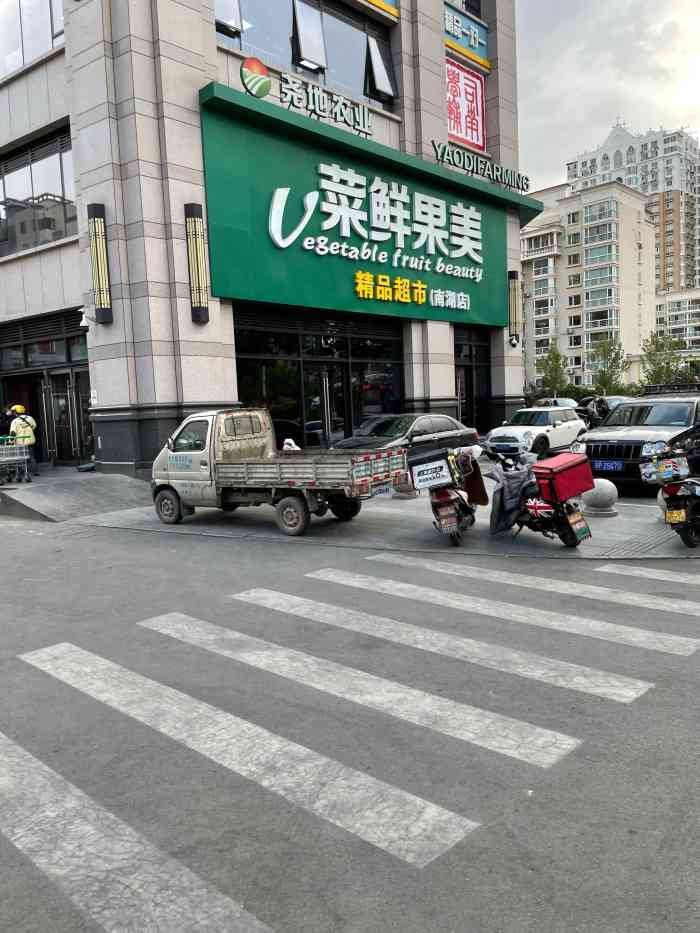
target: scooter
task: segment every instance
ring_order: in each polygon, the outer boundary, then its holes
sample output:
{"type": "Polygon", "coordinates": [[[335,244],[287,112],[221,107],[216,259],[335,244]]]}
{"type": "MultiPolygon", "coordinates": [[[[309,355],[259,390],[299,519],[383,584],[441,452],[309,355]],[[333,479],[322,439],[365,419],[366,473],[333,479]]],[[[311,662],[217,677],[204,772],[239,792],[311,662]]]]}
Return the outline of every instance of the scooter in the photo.
{"type": "Polygon", "coordinates": [[[522,454],[517,462],[492,450],[486,455],[497,464],[489,474],[496,482],[491,515],[491,534],[497,534],[516,526],[516,537],[524,527],[552,539],[558,537],[566,547],[575,548],[592,535],[576,496],[594,486],[588,458],[580,454],[565,454],[536,462],[538,458],[531,454],[522,454]]]}
{"type": "Polygon", "coordinates": [[[428,489],[434,520],[433,524],[437,531],[448,537],[453,546],[459,546],[465,533],[476,523],[476,505],[489,503],[478,463],[481,447],[468,447],[455,450],[443,450],[424,456],[412,464],[413,482],[416,489],[428,489]]]}
{"type": "Polygon", "coordinates": [[[665,505],[665,521],[679,536],[687,548],[694,549],[700,546],[700,457],[700,426],[696,426],[671,439],[667,444],[660,442],[654,445],[654,452],[649,451],[640,464],[641,479],[646,483],[659,485],[665,505]]]}

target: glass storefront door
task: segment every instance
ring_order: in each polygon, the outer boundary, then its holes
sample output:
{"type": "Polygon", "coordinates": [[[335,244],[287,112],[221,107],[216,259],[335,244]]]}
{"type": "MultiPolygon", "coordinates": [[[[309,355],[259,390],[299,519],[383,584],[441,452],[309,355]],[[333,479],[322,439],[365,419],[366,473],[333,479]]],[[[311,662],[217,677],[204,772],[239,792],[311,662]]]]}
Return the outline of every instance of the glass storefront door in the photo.
{"type": "Polygon", "coordinates": [[[306,446],[325,446],[326,440],[325,433],[329,432],[328,441],[332,444],[346,436],[348,419],[346,384],[346,367],[340,364],[318,364],[304,363],[304,393],[306,446]]]}
{"type": "Polygon", "coordinates": [[[349,435],[367,418],[400,412],[403,398],[402,323],[395,320],[366,320],[361,315],[330,316],[294,309],[272,310],[252,305],[238,309],[235,320],[236,360],[239,399],[244,406],[268,408],[272,415],[279,448],[287,437],[302,447],[321,446],[324,442],[324,419],[332,444],[349,435]]]}
{"type": "Polygon", "coordinates": [[[62,373],[50,375],[50,417],[53,424],[55,451],[55,459],[59,462],[70,462],[76,458],[75,427],[71,399],[71,382],[69,373],[62,373]]]}
{"type": "Polygon", "coordinates": [[[490,423],[491,397],[491,377],[490,330],[486,328],[471,328],[455,326],[455,362],[456,394],[458,402],[458,419],[467,426],[476,428],[480,433],[484,433],[495,426],[490,423]]]}

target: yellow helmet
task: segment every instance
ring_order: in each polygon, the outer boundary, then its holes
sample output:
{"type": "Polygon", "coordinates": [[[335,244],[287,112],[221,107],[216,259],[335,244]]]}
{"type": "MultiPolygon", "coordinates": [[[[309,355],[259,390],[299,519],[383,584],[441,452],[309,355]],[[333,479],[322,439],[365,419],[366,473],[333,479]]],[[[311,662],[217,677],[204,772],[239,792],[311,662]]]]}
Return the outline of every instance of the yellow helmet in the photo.
{"type": "Polygon", "coordinates": [[[25,406],[19,404],[11,407],[10,411],[16,414],[21,415],[26,414],[26,410],[25,406]]]}

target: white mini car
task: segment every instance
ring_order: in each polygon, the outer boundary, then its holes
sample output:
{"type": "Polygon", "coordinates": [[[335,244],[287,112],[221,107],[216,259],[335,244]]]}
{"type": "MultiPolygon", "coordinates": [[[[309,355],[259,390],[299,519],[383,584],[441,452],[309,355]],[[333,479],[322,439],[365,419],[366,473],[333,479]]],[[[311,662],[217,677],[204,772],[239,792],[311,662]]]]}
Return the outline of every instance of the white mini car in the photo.
{"type": "Polygon", "coordinates": [[[567,447],[575,443],[586,430],[586,425],[578,416],[575,409],[552,407],[536,407],[517,411],[510,420],[486,435],[485,442],[487,449],[506,455],[516,455],[528,451],[538,454],[567,447]]]}

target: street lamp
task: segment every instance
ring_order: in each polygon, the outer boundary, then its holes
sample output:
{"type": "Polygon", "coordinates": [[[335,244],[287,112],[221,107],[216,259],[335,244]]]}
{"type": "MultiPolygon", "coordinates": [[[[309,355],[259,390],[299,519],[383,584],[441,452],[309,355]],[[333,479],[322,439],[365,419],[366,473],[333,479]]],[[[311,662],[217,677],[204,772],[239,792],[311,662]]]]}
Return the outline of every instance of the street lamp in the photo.
{"type": "Polygon", "coordinates": [[[93,290],[96,320],[97,324],[111,324],[113,320],[110,273],[106,231],[106,217],[104,204],[88,204],[87,209],[88,227],[93,290]]]}
{"type": "Polygon", "coordinates": [[[203,214],[202,205],[189,203],[184,206],[185,218],[187,254],[190,288],[191,315],[193,323],[204,324],[209,322],[208,292],[205,242],[204,231],[203,214]]]}

